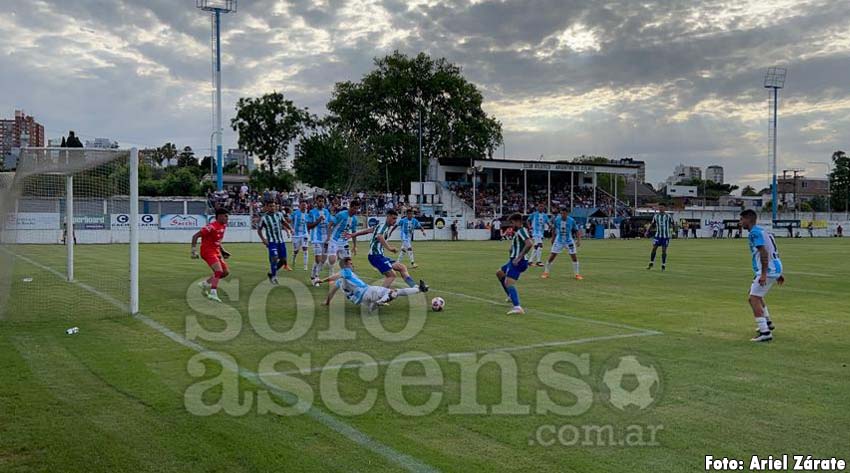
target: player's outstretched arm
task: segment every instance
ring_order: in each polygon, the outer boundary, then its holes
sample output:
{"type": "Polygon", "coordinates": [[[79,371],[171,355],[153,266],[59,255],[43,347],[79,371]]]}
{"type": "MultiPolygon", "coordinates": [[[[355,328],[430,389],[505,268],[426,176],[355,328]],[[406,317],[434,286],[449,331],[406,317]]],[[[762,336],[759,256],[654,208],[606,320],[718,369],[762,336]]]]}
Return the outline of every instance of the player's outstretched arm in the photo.
{"type": "Polygon", "coordinates": [[[197,259],[199,257],[197,251],[197,242],[200,237],[201,237],[202,233],[200,230],[194,234],[192,238],[191,245],[191,256],[193,259],[197,259]]]}
{"type": "Polygon", "coordinates": [[[332,285],[324,302],[324,305],[328,306],[335,295],[338,290],[338,288],[336,285],[332,285]]]}
{"type": "Polygon", "coordinates": [[[352,233],[348,234],[348,238],[356,239],[356,237],[372,233],[374,227],[370,227],[372,228],[368,228],[352,233]]]}

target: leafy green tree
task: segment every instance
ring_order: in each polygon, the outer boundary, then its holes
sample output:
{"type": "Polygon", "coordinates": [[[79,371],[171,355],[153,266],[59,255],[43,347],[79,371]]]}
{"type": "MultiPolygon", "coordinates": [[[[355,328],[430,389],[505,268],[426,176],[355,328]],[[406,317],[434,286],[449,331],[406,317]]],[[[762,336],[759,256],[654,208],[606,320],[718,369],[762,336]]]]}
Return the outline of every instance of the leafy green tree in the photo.
{"type": "Polygon", "coordinates": [[[816,196],[811,199],[807,202],[810,206],[812,211],[819,212],[825,212],[828,208],[827,203],[827,199],[822,196],[816,196]]]}
{"type": "Polygon", "coordinates": [[[749,185],[746,185],[742,190],[742,196],[749,196],[754,197],[759,195],[755,188],[749,185]]]}
{"type": "Polygon", "coordinates": [[[238,146],[267,164],[267,171],[273,176],[287,154],[290,143],[298,137],[303,135],[306,129],[311,128],[316,118],[309,113],[308,109],[295,106],[293,102],[284,98],[283,93],[273,92],[257,98],[243,97],[237,102],[237,116],[231,120],[231,127],[239,133],[238,146]]]}
{"type": "Polygon", "coordinates": [[[290,191],[294,189],[295,179],[294,175],[285,171],[274,173],[268,170],[265,164],[261,164],[260,169],[256,169],[252,171],[249,177],[249,186],[253,189],[276,189],[280,191],[290,191]]]}
{"type": "Polygon", "coordinates": [[[850,157],[843,151],[838,150],[832,154],[832,171],[829,176],[830,182],[830,189],[832,197],[832,210],[837,211],[847,211],[850,204],[850,157]]]}
{"type": "Polygon", "coordinates": [[[159,190],[160,195],[171,196],[191,196],[200,194],[200,187],[198,178],[194,172],[189,168],[178,168],[167,174],[165,178],[161,181],[159,190]]]}
{"type": "Polygon", "coordinates": [[[298,179],[311,185],[333,190],[346,192],[356,189],[368,188],[377,183],[374,177],[378,174],[377,160],[367,154],[361,145],[355,142],[337,129],[331,128],[306,138],[300,142],[296,148],[296,153],[294,164],[295,173],[298,179]]]}
{"type": "Polygon", "coordinates": [[[375,68],[358,82],[342,82],[335,85],[333,95],[327,106],[330,113],[330,120],[344,132],[349,142],[359,143],[364,154],[375,158],[394,188],[401,191],[406,183],[419,178],[419,139],[418,134],[420,115],[422,127],[422,173],[431,157],[440,158],[447,157],[477,159],[492,157],[493,152],[502,142],[501,124],[485,113],[482,107],[483,97],[474,84],[467,81],[461,73],[461,69],[443,58],[435,60],[423,53],[411,58],[397,51],[392,54],[375,60],[375,68]]]}
{"type": "Polygon", "coordinates": [[[183,167],[198,167],[198,162],[195,156],[194,152],[190,146],[185,146],[179,154],[177,158],[177,166],[182,168],[183,167]]]}

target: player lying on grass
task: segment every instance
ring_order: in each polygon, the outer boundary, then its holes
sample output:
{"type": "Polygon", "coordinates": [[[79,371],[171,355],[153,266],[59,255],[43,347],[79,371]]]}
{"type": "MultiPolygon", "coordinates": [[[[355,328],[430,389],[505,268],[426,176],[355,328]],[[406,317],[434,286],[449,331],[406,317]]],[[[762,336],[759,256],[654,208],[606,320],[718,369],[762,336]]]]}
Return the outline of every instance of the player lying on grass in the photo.
{"type": "Polygon", "coordinates": [[[417,268],[412,244],[414,231],[418,229],[421,231],[423,238],[427,238],[427,234],[419,221],[414,217],[412,208],[406,209],[406,216],[398,221],[393,227],[390,233],[391,236],[395,228],[399,228],[401,241],[401,252],[399,256],[399,263],[406,253],[407,254],[412,268],[417,268]]]}
{"type": "Polygon", "coordinates": [[[515,213],[509,217],[509,223],[514,230],[509,255],[510,258],[506,264],[502,266],[496,274],[513,307],[507,314],[510,315],[518,315],[526,313],[520,304],[519,296],[515,285],[520,276],[528,267],[527,255],[534,245],[534,241],[529,236],[528,231],[523,224],[521,214],[515,213]]]}
{"type": "Polygon", "coordinates": [[[418,287],[399,289],[388,288],[381,286],[371,286],[362,281],[353,271],[353,262],[351,257],[342,257],[339,262],[340,268],[339,272],[319,281],[321,283],[333,283],[323,305],[329,305],[338,290],[341,290],[347,299],[356,305],[366,304],[370,313],[380,306],[385,305],[398,297],[428,292],[429,288],[424,281],[420,280],[418,287]]]}
{"type": "Polygon", "coordinates": [[[666,213],[666,206],[662,204],[659,207],[659,212],[654,216],[649,228],[655,227],[655,235],[651,252],[650,262],[647,267],[648,270],[653,268],[655,262],[657,249],[660,245],[662,249],[662,271],[666,271],[667,251],[672,234],[672,217],[666,213]]]}
{"type": "Polygon", "coordinates": [[[581,234],[574,219],[570,216],[567,207],[562,207],[559,214],[554,220],[554,230],[552,236],[552,245],[550,254],[541,278],[546,279],[550,277],[550,271],[556,257],[565,249],[567,249],[573,264],[574,274],[575,279],[579,280],[583,279],[579,271],[579,263],[577,257],[577,249],[580,245],[581,241],[581,234]],[[576,240],[573,239],[573,232],[576,236],[576,240]]]}
{"type": "Polygon", "coordinates": [[[218,282],[229,275],[229,268],[224,260],[232,256],[221,245],[229,218],[229,214],[226,209],[220,208],[216,210],[214,220],[192,236],[191,258],[195,259],[199,257],[197,249],[197,240],[201,238],[201,247],[200,256],[209,266],[213,272],[212,276],[199,284],[204,291],[209,290],[207,297],[211,300],[218,302],[222,302],[217,293],[218,282]]]}
{"type": "Polygon", "coordinates": [[[772,321],[764,299],[771,287],[775,284],[781,285],[784,283],[783,268],[773,234],[765,231],[761,226],[757,225],[757,215],[755,211],[748,209],[740,213],[740,223],[743,229],[749,230],[748,241],[752,259],[752,267],[756,277],[751,284],[748,301],[752,309],[757,327],[757,335],[750,340],[756,342],[768,342],[773,339],[772,332],[775,328],[772,321]]]}
{"type": "Polygon", "coordinates": [[[277,273],[280,268],[290,272],[291,270],[287,263],[287,252],[284,237],[284,231],[292,232],[292,228],[286,220],[284,214],[277,210],[277,204],[273,201],[265,201],[264,212],[260,218],[260,223],[257,232],[268,251],[270,270],[267,274],[268,279],[272,284],[277,285],[277,273]]]}
{"type": "Polygon", "coordinates": [[[370,251],[368,257],[370,264],[380,273],[384,276],[383,287],[390,288],[396,277],[396,272],[401,275],[405,282],[410,287],[415,287],[416,283],[410,275],[407,268],[404,264],[393,260],[384,255],[384,249],[395,254],[398,250],[387,242],[392,229],[396,222],[397,218],[397,212],[393,210],[388,210],[386,214],[386,218],[385,222],[369,229],[365,229],[350,235],[352,238],[369,233],[373,233],[370,243],[370,251]]]}

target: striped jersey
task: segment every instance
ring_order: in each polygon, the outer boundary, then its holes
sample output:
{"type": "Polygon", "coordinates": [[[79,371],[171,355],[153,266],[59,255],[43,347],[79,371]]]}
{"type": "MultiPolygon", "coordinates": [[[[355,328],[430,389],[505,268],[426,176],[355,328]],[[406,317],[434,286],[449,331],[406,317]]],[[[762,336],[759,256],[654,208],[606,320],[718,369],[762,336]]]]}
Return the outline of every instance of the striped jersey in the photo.
{"type": "Polygon", "coordinates": [[[752,264],[753,270],[756,276],[760,276],[762,272],[761,261],[758,247],[764,247],[768,255],[768,277],[777,277],[782,274],[783,268],[776,245],[774,235],[769,232],[765,232],[761,226],[756,225],[749,231],[748,240],[752,258],[752,264]]]}
{"type": "Polygon", "coordinates": [[[386,223],[379,223],[374,229],[370,243],[370,255],[383,255],[384,248],[378,238],[379,235],[383,236],[385,241],[389,238],[389,234],[391,229],[386,223]]]}
{"type": "Polygon", "coordinates": [[[280,243],[284,242],[283,229],[283,221],[284,215],[280,212],[267,212],[262,214],[261,219],[261,228],[263,228],[267,240],[271,243],[280,243]]]}
{"type": "Polygon", "coordinates": [[[308,214],[307,212],[303,212],[299,209],[295,209],[292,213],[291,217],[293,230],[293,235],[297,237],[302,237],[307,236],[308,232],[307,227],[307,218],[308,214]]]}
{"type": "Polygon", "coordinates": [[[664,238],[669,239],[673,236],[671,235],[672,229],[672,218],[670,214],[664,213],[658,213],[653,216],[653,223],[656,229],[655,232],[655,238],[664,238]]]}
{"type": "Polygon", "coordinates": [[[529,215],[528,219],[531,225],[533,235],[542,237],[544,233],[546,225],[548,225],[550,221],[549,216],[542,212],[536,211],[529,215]]]}
{"type": "Polygon", "coordinates": [[[325,218],[317,225],[310,230],[311,240],[315,243],[323,243],[327,240],[328,234],[328,226],[331,219],[331,214],[327,208],[313,208],[309,213],[306,222],[311,224],[318,222],[321,216],[325,218]]]}
{"type": "Polygon", "coordinates": [[[405,218],[400,219],[396,225],[400,230],[400,236],[402,240],[412,240],[414,230],[423,228],[419,221],[415,218],[409,218],[411,219],[405,218]]]}
{"type": "Polygon", "coordinates": [[[559,215],[554,219],[555,233],[555,241],[556,241],[562,244],[573,244],[573,231],[577,228],[576,221],[570,216],[563,218],[559,215]]]}
{"type": "Polygon", "coordinates": [[[345,297],[355,304],[360,304],[369,286],[364,282],[349,268],[345,268],[340,271],[341,278],[337,279],[335,283],[338,288],[343,291],[345,297]]]}
{"type": "MultiPolygon", "coordinates": [[[[525,246],[526,242],[529,238],[528,230],[523,226],[516,230],[515,231],[511,242],[510,253],[510,258],[513,259],[517,257],[523,250],[525,246]]],[[[528,256],[527,254],[524,257],[526,260],[528,256]]]]}
{"type": "Polygon", "coordinates": [[[342,210],[336,214],[333,218],[334,225],[332,239],[336,241],[341,241],[348,240],[343,236],[347,233],[354,233],[356,230],[358,225],[356,216],[351,216],[348,210],[342,210]]]}

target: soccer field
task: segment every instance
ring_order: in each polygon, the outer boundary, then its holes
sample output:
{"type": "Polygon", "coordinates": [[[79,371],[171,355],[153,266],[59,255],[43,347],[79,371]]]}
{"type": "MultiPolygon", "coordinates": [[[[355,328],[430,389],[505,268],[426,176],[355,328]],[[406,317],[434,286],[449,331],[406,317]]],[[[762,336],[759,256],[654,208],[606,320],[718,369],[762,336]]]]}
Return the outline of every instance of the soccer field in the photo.
{"type": "MultiPolygon", "coordinates": [[[[262,245],[228,244],[232,275],[220,291],[225,307],[203,299],[195,283],[209,275],[203,261],[189,259],[189,244],[141,246],[141,317],[129,318],[106,300],[123,297],[121,286],[101,283],[124,279],[127,246],[78,246],[77,285],[58,278],[63,255],[60,247],[18,246],[12,286],[15,296],[0,323],[0,472],[106,472],[491,471],[664,472],[704,471],[706,455],[749,460],[751,455],[795,454],[846,458],[850,452],[850,411],[847,406],[850,371],[850,306],[846,298],[850,269],[850,242],[837,239],[778,240],[788,282],[766,298],[777,327],[773,343],[750,343],[755,328],[746,298],[752,276],[746,240],[673,240],[667,271],[645,269],[650,247],[647,241],[585,241],[579,251],[585,281],[574,281],[567,254],[560,255],[549,280],[540,279],[541,269],[530,267],[517,284],[527,314],[513,318],[494,274],[507,258],[507,242],[417,242],[415,278],[427,280],[432,290],[424,297],[397,300],[377,314],[365,315],[351,303],[321,306],[328,287],[310,287],[300,258],[274,290],[266,283],[266,253],[262,245]],[[437,295],[447,300],[444,312],[430,312],[427,301],[437,295]],[[296,398],[301,397],[306,413],[280,413],[296,398]],[[71,325],[81,328],[77,335],[64,334],[71,325]]],[[[376,279],[361,242],[354,269],[369,282],[376,279]]]]}

